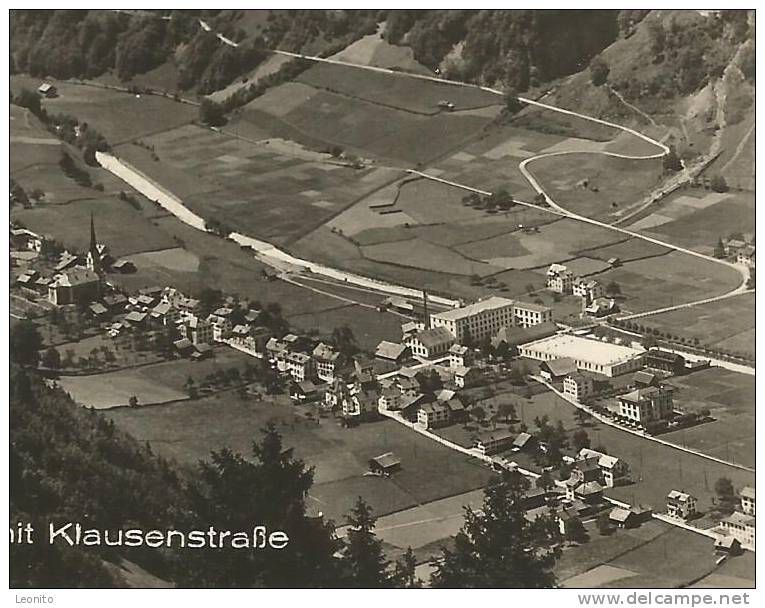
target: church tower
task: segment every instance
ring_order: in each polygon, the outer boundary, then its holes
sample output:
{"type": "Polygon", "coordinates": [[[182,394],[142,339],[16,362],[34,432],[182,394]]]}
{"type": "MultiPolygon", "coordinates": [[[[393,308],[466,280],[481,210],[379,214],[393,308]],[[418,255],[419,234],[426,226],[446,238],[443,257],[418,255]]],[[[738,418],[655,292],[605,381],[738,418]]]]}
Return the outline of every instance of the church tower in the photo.
{"type": "Polygon", "coordinates": [[[101,258],[96,238],[93,215],[91,212],[90,225],[90,244],[87,256],[86,264],[88,269],[92,270],[100,275],[102,273],[101,258]]]}

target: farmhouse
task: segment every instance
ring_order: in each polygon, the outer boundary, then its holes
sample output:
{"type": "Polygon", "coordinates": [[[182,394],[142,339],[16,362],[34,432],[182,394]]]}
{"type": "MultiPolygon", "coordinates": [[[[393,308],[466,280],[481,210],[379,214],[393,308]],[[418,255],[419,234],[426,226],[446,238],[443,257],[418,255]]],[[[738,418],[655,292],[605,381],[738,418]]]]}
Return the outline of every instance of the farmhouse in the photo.
{"type": "Polygon", "coordinates": [[[574,372],[566,376],[563,381],[563,393],[570,396],[575,400],[581,402],[589,397],[593,394],[593,382],[592,378],[578,372],[574,372]]]}
{"type": "Polygon", "coordinates": [[[751,246],[747,246],[738,251],[736,258],[737,263],[742,264],[751,268],[755,268],[755,247],[751,246]]]}
{"type": "Polygon", "coordinates": [[[601,374],[610,377],[614,377],[622,374],[639,370],[642,366],[642,358],[643,352],[635,348],[603,342],[569,334],[553,336],[519,346],[519,355],[541,361],[550,361],[560,358],[568,358],[573,359],[578,369],[601,374]]]}
{"type": "Polygon", "coordinates": [[[398,363],[406,357],[407,349],[405,345],[388,341],[381,341],[378,345],[375,351],[375,357],[381,359],[398,363]]]}
{"type": "Polygon", "coordinates": [[[585,307],[585,312],[590,315],[597,317],[601,317],[613,313],[618,312],[618,307],[614,299],[599,297],[585,307]]]}
{"type": "Polygon", "coordinates": [[[688,519],[697,513],[697,499],[693,496],[682,491],[672,490],[667,497],[667,515],[681,519],[688,519]]]}
{"type": "Polygon", "coordinates": [[[491,433],[485,433],[476,438],[473,448],[483,455],[490,455],[511,448],[513,441],[513,435],[508,431],[498,431],[491,433]]]}
{"type": "Polygon", "coordinates": [[[598,458],[597,463],[601,473],[601,482],[607,487],[614,487],[628,481],[629,477],[629,467],[626,462],[616,457],[587,448],[582,448],[577,456],[581,459],[592,458],[598,458]]]}
{"type": "Polygon", "coordinates": [[[659,379],[656,374],[643,370],[642,370],[635,373],[632,379],[632,385],[636,388],[646,388],[652,386],[659,386],[659,379]]]}
{"type": "Polygon", "coordinates": [[[101,291],[101,279],[95,272],[83,267],[74,267],[56,276],[53,281],[48,287],[48,299],[53,305],[84,304],[100,299],[101,291]]]}
{"type": "Polygon", "coordinates": [[[565,481],[566,493],[567,499],[572,500],[579,499],[587,503],[599,502],[602,497],[603,487],[601,483],[602,475],[598,462],[598,456],[591,456],[577,459],[574,463],[574,467],[569,478],[565,481]]]}
{"type": "Polygon", "coordinates": [[[454,368],[454,384],[459,388],[466,388],[475,384],[478,380],[480,376],[480,371],[473,367],[459,366],[461,367],[454,368]]]}
{"type": "Polygon", "coordinates": [[[181,322],[182,332],[195,346],[201,344],[208,344],[213,341],[213,328],[211,324],[205,320],[195,316],[192,316],[181,322]]]}
{"type": "Polygon", "coordinates": [[[670,387],[654,387],[656,386],[634,390],[619,397],[619,416],[644,426],[657,421],[666,420],[673,416],[673,404],[672,391],[670,387]]]}
{"type": "Polygon", "coordinates": [[[331,345],[321,342],[316,346],[312,352],[312,356],[316,367],[316,374],[319,379],[329,383],[333,381],[335,377],[335,372],[340,354],[331,345]]]}
{"type": "Polygon", "coordinates": [[[395,411],[401,408],[400,407],[404,396],[401,391],[397,386],[388,386],[381,390],[378,400],[378,409],[381,411],[395,411]]]}
{"type": "Polygon", "coordinates": [[[591,279],[578,278],[573,284],[572,289],[573,295],[583,297],[589,302],[591,302],[603,296],[605,292],[603,287],[598,281],[591,279]]]}
{"type": "Polygon", "coordinates": [[[741,509],[747,515],[755,516],[755,488],[747,486],[740,491],[741,509]]]}
{"type": "Polygon", "coordinates": [[[454,343],[449,350],[449,364],[450,368],[466,367],[472,364],[472,352],[468,347],[454,343]]]}
{"type": "Polygon", "coordinates": [[[546,275],[546,286],[551,291],[562,294],[569,294],[573,292],[574,279],[574,275],[565,265],[554,263],[548,269],[546,275]]]}
{"type": "Polygon", "coordinates": [[[427,330],[421,331],[406,338],[406,344],[410,349],[413,355],[423,357],[427,359],[445,355],[454,342],[454,337],[445,327],[435,327],[427,330]]]}
{"type": "Polygon", "coordinates": [[[450,411],[448,407],[441,403],[436,402],[423,405],[417,412],[417,422],[426,429],[435,428],[448,424],[450,411]]]}

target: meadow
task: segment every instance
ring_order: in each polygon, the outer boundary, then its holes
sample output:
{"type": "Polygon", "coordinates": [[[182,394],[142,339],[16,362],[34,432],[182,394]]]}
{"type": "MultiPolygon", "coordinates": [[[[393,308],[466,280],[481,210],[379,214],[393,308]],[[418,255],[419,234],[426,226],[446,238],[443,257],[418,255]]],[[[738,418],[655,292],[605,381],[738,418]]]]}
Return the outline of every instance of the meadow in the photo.
{"type": "Polygon", "coordinates": [[[105,413],[115,424],[141,441],[148,441],[159,454],[191,465],[209,456],[209,451],[227,447],[249,456],[250,444],[267,422],[274,422],[286,445],[295,449],[295,455],[315,467],[315,481],[308,499],[327,517],[341,522],[359,494],[369,501],[378,516],[482,487],[491,475],[490,469],[423,437],[390,420],[364,424],[352,429],[344,429],[332,418],[306,418],[307,407],[290,405],[289,401],[281,398],[273,402],[242,400],[230,392],[184,403],[146,408],[123,408],[105,413]],[[402,460],[402,469],[390,478],[363,477],[369,459],[391,450],[402,460]]]}

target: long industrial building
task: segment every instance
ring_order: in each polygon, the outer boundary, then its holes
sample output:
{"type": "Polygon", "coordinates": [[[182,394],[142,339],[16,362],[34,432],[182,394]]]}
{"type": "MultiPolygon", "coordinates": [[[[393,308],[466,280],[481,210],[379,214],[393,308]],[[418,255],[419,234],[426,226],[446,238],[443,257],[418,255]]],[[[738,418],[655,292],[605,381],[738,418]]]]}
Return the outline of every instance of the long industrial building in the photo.
{"type": "Polygon", "coordinates": [[[553,313],[552,309],[541,305],[518,302],[507,298],[493,296],[463,307],[432,314],[430,318],[430,328],[443,327],[450,331],[458,343],[462,343],[468,335],[476,341],[495,336],[501,328],[514,326],[527,327],[551,321],[553,313]]]}
{"type": "Polygon", "coordinates": [[[549,361],[562,358],[567,358],[574,361],[578,369],[612,377],[639,370],[644,366],[643,357],[644,351],[636,348],[568,334],[560,334],[518,346],[519,355],[541,361],[549,361]]]}

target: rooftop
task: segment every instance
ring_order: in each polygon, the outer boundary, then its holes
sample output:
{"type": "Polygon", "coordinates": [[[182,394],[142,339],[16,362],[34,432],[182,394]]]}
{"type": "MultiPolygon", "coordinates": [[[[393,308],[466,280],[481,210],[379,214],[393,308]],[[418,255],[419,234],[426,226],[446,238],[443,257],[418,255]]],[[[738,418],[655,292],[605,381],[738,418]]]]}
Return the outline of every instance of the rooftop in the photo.
{"type": "Polygon", "coordinates": [[[568,334],[561,334],[539,340],[525,345],[524,348],[531,349],[536,352],[549,354],[557,358],[571,358],[577,360],[584,360],[597,365],[607,366],[625,362],[641,355],[643,351],[631,347],[609,343],[568,334]]]}
{"type": "Polygon", "coordinates": [[[740,496],[751,499],[751,500],[755,500],[755,488],[749,486],[745,486],[740,492],[740,496]]]}
{"type": "Polygon", "coordinates": [[[422,331],[416,334],[416,339],[420,341],[426,348],[431,348],[440,345],[450,343],[454,341],[454,337],[449,330],[444,327],[437,327],[422,331]]]}
{"type": "Polygon", "coordinates": [[[739,512],[735,512],[722,521],[736,525],[751,526],[755,526],[756,517],[739,512]]]}
{"type": "Polygon", "coordinates": [[[402,356],[407,347],[399,343],[395,343],[388,341],[383,341],[378,344],[374,356],[387,359],[396,360],[402,356]]]}
{"type": "Polygon", "coordinates": [[[442,320],[453,321],[470,317],[491,310],[513,305],[514,301],[510,299],[497,296],[493,296],[488,298],[463,307],[433,314],[431,316],[442,320]]]}

